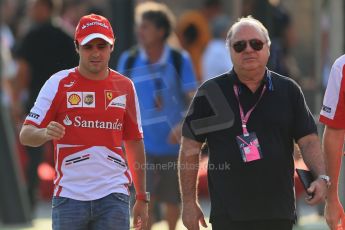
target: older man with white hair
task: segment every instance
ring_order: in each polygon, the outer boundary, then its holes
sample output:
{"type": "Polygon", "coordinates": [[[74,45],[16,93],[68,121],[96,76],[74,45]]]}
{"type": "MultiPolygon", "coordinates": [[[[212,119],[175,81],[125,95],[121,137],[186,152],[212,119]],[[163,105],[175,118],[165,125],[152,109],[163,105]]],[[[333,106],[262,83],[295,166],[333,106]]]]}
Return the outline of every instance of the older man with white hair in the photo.
{"type": "Polygon", "coordinates": [[[308,190],[307,203],[313,205],[324,200],[329,182],[329,177],[325,175],[325,166],[314,119],[306,103],[302,92],[298,84],[289,78],[270,71],[266,66],[270,53],[270,40],[267,29],[263,26],[261,22],[251,17],[246,17],[238,20],[230,29],[227,36],[227,43],[233,64],[231,71],[209,80],[199,87],[183,126],[183,134],[179,160],[179,172],[183,206],[182,217],[184,225],[190,230],[199,229],[199,222],[206,227],[203,214],[197,201],[196,187],[197,181],[197,168],[201,146],[206,142],[209,149],[208,178],[211,203],[210,221],[213,229],[250,230],[291,230],[296,219],[294,189],[294,167],[293,154],[294,140],[298,143],[305,161],[315,177],[308,190]]]}

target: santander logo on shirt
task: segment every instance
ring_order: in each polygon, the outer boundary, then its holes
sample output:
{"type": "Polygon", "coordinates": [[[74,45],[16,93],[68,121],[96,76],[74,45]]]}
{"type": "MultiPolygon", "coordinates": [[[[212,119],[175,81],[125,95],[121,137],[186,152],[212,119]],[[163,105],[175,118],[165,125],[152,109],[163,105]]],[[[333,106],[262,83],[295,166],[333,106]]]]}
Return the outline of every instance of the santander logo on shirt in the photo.
{"type": "Polygon", "coordinates": [[[75,116],[74,119],[71,120],[67,114],[64,119],[63,122],[66,126],[73,126],[79,128],[86,128],[105,129],[109,129],[119,131],[123,130],[122,129],[123,124],[117,119],[114,121],[110,121],[92,120],[88,120],[84,119],[80,116],[75,116]]]}

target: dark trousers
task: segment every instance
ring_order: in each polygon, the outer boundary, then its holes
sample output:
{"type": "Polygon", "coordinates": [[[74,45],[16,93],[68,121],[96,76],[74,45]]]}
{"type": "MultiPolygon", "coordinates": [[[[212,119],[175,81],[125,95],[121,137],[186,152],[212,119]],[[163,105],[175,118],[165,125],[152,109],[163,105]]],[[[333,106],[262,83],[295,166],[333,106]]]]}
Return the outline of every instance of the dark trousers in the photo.
{"type": "Polygon", "coordinates": [[[232,230],[292,230],[293,226],[293,221],[291,220],[269,220],[247,221],[234,221],[223,219],[219,220],[219,219],[212,221],[212,229],[215,230],[225,230],[223,229],[232,230]]]}

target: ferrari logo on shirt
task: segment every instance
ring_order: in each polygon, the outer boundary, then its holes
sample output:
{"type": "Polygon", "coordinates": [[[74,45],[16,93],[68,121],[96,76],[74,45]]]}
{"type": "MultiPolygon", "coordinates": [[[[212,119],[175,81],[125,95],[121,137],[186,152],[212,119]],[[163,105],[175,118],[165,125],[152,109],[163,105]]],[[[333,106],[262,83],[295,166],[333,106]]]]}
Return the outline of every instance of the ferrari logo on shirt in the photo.
{"type": "Polygon", "coordinates": [[[95,92],[67,92],[67,108],[86,107],[91,108],[95,108],[95,92]]]}
{"type": "Polygon", "coordinates": [[[113,98],[113,93],[115,92],[109,91],[104,92],[106,93],[106,97],[109,101],[110,100],[113,98]]]}
{"type": "Polygon", "coordinates": [[[109,107],[120,108],[125,109],[126,105],[126,94],[122,95],[118,95],[118,93],[113,91],[110,91],[106,90],[105,93],[105,107],[106,111],[109,107]]]}

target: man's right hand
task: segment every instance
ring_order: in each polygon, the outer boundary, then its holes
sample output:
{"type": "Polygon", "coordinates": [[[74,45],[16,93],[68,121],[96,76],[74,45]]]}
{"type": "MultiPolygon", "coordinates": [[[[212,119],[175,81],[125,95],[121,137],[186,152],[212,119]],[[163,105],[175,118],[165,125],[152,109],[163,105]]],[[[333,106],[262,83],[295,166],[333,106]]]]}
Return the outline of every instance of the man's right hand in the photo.
{"type": "Polygon", "coordinates": [[[53,140],[60,140],[65,134],[65,127],[57,122],[53,121],[51,121],[47,126],[46,128],[39,128],[33,125],[29,124],[25,124],[23,125],[19,135],[20,144],[33,147],[37,147],[42,145],[48,141],[53,140]]]}
{"type": "Polygon", "coordinates": [[[48,141],[49,140],[58,140],[62,138],[65,134],[65,127],[59,123],[54,121],[51,121],[47,126],[46,128],[45,135],[48,141]]]}
{"type": "Polygon", "coordinates": [[[345,230],[345,215],[342,204],[340,203],[339,199],[337,199],[332,201],[328,200],[326,202],[324,213],[327,223],[329,226],[331,230],[343,229],[345,230]],[[341,226],[342,228],[339,227],[341,226]]]}
{"type": "Polygon", "coordinates": [[[192,203],[194,204],[183,204],[182,211],[182,220],[185,227],[189,230],[198,230],[200,229],[199,225],[199,221],[203,227],[207,228],[207,225],[205,221],[203,213],[200,207],[197,203],[192,203]]]}

